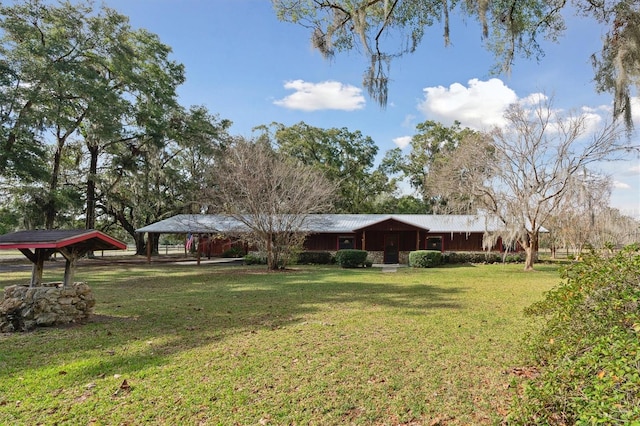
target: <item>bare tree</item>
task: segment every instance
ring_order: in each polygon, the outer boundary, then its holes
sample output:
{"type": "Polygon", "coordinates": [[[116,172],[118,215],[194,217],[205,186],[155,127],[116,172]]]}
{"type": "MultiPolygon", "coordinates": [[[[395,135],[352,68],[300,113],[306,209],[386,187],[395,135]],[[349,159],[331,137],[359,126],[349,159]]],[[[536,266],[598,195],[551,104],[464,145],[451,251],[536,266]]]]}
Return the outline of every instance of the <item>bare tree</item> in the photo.
{"type": "Polygon", "coordinates": [[[291,254],[301,247],[307,234],[305,230],[305,221],[311,213],[327,212],[330,208],[335,188],[321,173],[291,157],[275,152],[267,140],[249,141],[239,138],[227,152],[221,169],[217,171],[216,185],[214,189],[215,196],[223,212],[240,221],[251,231],[242,237],[250,244],[265,252],[269,269],[273,270],[285,265],[291,254]]]}
{"type": "Polygon", "coordinates": [[[506,114],[507,125],[483,136],[473,135],[463,140],[453,154],[439,162],[427,178],[427,189],[448,199],[448,208],[467,208],[471,205],[495,215],[505,225],[500,233],[493,236],[495,241],[500,236],[505,244],[518,243],[526,252],[525,270],[533,269],[540,230],[561,207],[577,176],[595,162],[616,159],[616,153],[624,153],[623,146],[618,144],[622,130],[616,122],[606,122],[593,132],[590,116],[566,114],[553,109],[551,99],[543,98],[530,110],[519,104],[511,105],[506,114]]]}
{"type": "Polygon", "coordinates": [[[573,253],[580,253],[587,244],[594,244],[599,237],[600,219],[609,208],[608,203],[611,190],[611,179],[605,176],[589,174],[585,169],[584,173],[576,174],[569,185],[566,193],[559,202],[559,206],[545,223],[545,227],[549,229],[549,233],[544,238],[550,246],[552,257],[555,258],[557,247],[564,247],[567,251],[571,249],[573,253]]]}

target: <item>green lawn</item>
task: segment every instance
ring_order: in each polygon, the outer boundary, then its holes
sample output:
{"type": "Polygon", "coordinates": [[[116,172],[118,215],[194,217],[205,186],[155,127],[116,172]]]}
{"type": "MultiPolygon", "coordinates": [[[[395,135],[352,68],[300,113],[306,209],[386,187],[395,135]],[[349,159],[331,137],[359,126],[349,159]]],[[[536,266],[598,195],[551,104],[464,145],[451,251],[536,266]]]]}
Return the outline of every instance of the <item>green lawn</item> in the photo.
{"type": "MultiPolygon", "coordinates": [[[[462,266],[420,270],[401,268],[394,274],[375,269],[344,270],[334,267],[302,267],[283,273],[266,273],[262,267],[196,266],[89,266],[83,262],[76,278],[89,282],[97,298],[94,320],[86,325],[43,329],[28,333],[0,335],[0,425],[65,424],[219,424],[223,425],[340,424],[491,424],[499,422],[512,396],[510,369],[520,365],[519,346],[529,320],[521,311],[559,281],[555,266],[538,265],[538,272],[524,273],[521,265],[462,266]]],[[[28,281],[29,272],[2,274],[0,287],[28,281]]]]}

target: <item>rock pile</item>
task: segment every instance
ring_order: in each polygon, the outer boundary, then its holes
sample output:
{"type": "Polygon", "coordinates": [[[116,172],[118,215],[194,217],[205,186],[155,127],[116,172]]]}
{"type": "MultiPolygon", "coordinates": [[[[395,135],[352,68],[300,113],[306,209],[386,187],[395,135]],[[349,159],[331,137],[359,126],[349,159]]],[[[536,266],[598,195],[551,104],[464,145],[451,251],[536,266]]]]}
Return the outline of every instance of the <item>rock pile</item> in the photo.
{"type": "Polygon", "coordinates": [[[62,287],[62,283],[50,283],[35,287],[16,285],[5,288],[4,297],[0,304],[0,332],[21,331],[27,331],[39,326],[47,326],[70,323],[87,319],[91,314],[96,301],[89,286],[85,283],[80,282],[68,287],[62,287]]]}

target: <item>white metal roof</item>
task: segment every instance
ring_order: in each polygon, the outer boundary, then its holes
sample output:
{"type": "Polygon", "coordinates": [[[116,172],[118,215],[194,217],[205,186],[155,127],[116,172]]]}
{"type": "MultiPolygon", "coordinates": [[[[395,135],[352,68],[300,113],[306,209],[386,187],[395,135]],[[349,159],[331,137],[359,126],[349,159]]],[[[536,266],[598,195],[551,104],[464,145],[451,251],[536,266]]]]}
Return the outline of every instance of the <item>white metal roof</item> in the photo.
{"type": "MultiPolygon", "coordinates": [[[[304,230],[313,233],[350,233],[386,220],[391,219],[436,233],[453,232],[472,233],[498,230],[500,227],[497,219],[483,215],[420,215],[398,214],[316,214],[308,216],[304,224],[304,230]]],[[[180,214],[136,230],[139,233],[235,233],[248,231],[247,227],[240,220],[224,215],[208,215],[180,214]]]]}

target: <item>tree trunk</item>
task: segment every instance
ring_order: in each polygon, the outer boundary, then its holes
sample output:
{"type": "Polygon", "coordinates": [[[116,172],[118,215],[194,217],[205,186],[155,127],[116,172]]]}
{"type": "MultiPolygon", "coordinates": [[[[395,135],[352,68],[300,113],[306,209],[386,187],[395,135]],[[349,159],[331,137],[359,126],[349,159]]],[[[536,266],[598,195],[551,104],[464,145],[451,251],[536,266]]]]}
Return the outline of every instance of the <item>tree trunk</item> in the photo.
{"type": "Polygon", "coordinates": [[[49,230],[54,228],[55,220],[57,213],[57,205],[55,193],[57,191],[63,145],[64,145],[64,140],[58,140],[57,148],[54,154],[53,159],[52,173],[49,184],[49,188],[48,199],[44,207],[45,223],[45,229],[49,230]]]}
{"type": "Polygon", "coordinates": [[[534,265],[537,253],[538,241],[538,233],[534,231],[535,232],[528,232],[528,236],[527,241],[523,246],[525,250],[525,263],[524,270],[529,271],[534,270],[534,265]]]}
{"type": "Polygon", "coordinates": [[[277,263],[274,257],[273,249],[272,244],[272,236],[271,234],[267,234],[267,264],[269,270],[276,270],[277,268],[277,263]]]}
{"type": "Polygon", "coordinates": [[[143,233],[139,233],[134,236],[136,247],[136,255],[146,255],[146,245],[145,234],[143,233]]]}
{"type": "Polygon", "coordinates": [[[98,156],[99,149],[98,144],[94,145],[87,142],[87,147],[90,154],[90,164],[87,181],[86,194],[86,212],[85,229],[95,229],[96,213],[96,183],[98,156]]]}

